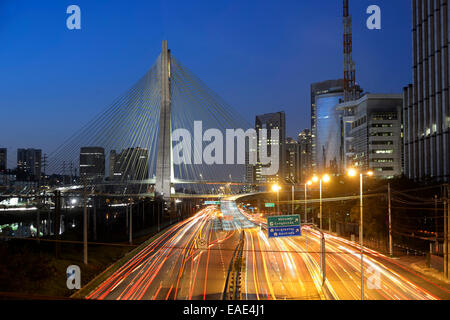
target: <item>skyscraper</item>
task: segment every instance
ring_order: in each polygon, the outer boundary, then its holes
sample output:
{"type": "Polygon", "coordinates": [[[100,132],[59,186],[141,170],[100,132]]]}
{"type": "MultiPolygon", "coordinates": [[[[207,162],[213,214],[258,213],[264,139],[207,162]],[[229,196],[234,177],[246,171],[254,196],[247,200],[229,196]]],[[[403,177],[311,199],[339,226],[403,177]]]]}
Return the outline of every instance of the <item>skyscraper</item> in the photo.
{"type": "Polygon", "coordinates": [[[22,181],[38,181],[41,176],[41,171],[42,149],[35,149],[29,148],[31,149],[17,149],[17,180],[22,181]]]}
{"type": "Polygon", "coordinates": [[[404,148],[404,172],[410,179],[421,180],[430,178],[436,181],[450,181],[450,175],[450,91],[449,84],[450,80],[449,49],[449,11],[448,0],[412,0],[412,52],[413,62],[412,69],[413,83],[403,89],[404,102],[403,106],[404,148]]]}
{"type": "Polygon", "coordinates": [[[300,178],[299,182],[302,183],[310,178],[313,172],[312,171],[312,137],[310,129],[304,129],[298,136],[299,149],[300,155],[300,178]]]}
{"type": "MultiPolygon", "coordinates": [[[[246,192],[250,192],[254,190],[253,189],[252,184],[256,182],[255,175],[255,165],[250,163],[250,154],[257,154],[257,143],[253,144],[247,139],[245,141],[245,178],[246,186],[245,184],[244,189],[246,192]],[[252,145],[256,145],[256,149],[252,149],[252,145]]],[[[255,137],[251,138],[254,139],[258,139],[255,137]]]]}
{"type": "Polygon", "coordinates": [[[286,155],[285,146],[286,135],[285,114],[282,110],[281,112],[271,113],[256,116],[255,123],[255,128],[257,135],[258,146],[260,146],[262,139],[260,129],[267,129],[267,141],[268,155],[272,155],[272,145],[277,144],[279,148],[279,152],[278,156],[279,162],[279,169],[277,174],[269,176],[263,175],[261,170],[264,165],[260,162],[261,158],[258,149],[258,159],[255,168],[255,173],[254,177],[256,183],[267,182],[284,182],[285,174],[285,159],[286,155]],[[279,135],[278,139],[271,138],[271,129],[279,130],[279,135]]]}
{"type": "MultiPolygon", "coordinates": [[[[344,160],[343,149],[344,141],[343,118],[344,114],[342,110],[337,110],[336,106],[344,100],[344,79],[330,80],[311,84],[311,113],[312,147],[312,168],[314,173],[318,173],[326,171],[330,173],[337,174],[342,173],[344,166],[344,160]]],[[[360,97],[362,90],[357,84],[354,89],[354,98],[358,99],[360,97]]]]}
{"type": "Polygon", "coordinates": [[[313,140],[316,147],[312,157],[315,164],[315,169],[317,173],[326,172],[337,174],[341,172],[342,154],[342,112],[336,109],[337,106],[343,98],[343,91],[336,91],[334,92],[320,95],[316,97],[317,112],[316,131],[316,135],[313,140]]]}
{"type": "Polygon", "coordinates": [[[120,154],[116,154],[115,150],[111,150],[110,157],[110,179],[115,180],[121,181],[136,180],[141,180],[148,179],[148,161],[149,157],[148,150],[143,148],[129,148],[122,150],[120,154]]]}
{"type": "Polygon", "coordinates": [[[401,119],[402,95],[398,94],[367,94],[357,100],[349,101],[338,105],[337,110],[344,110],[344,126],[345,138],[344,149],[345,167],[356,167],[362,170],[366,170],[370,169],[374,171],[376,177],[385,178],[390,178],[401,175],[402,171],[401,164],[402,149],[401,128],[401,119]]]}
{"type": "Polygon", "coordinates": [[[321,137],[329,134],[323,130],[326,128],[322,126],[320,133],[318,130],[318,123],[320,119],[325,120],[330,118],[330,116],[333,112],[333,104],[336,105],[343,99],[344,85],[344,79],[339,79],[337,80],[328,80],[321,82],[311,84],[311,131],[312,143],[311,147],[312,159],[312,166],[313,172],[317,172],[322,169],[318,169],[322,153],[323,146],[317,146],[319,132],[321,137]],[[322,98],[319,111],[317,106],[318,101],[322,95],[322,98]],[[327,110],[325,110],[325,103],[327,106],[327,110]],[[317,116],[320,111],[321,116],[317,116]],[[325,95],[330,95],[327,97],[323,96],[325,95]]]}
{"type": "Polygon", "coordinates": [[[300,151],[300,147],[299,143],[295,140],[291,138],[286,138],[286,149],[285,172],[285,180],[290,183],[299,183],[300,181],[301,174],[300,151]]]}
{"type": "Polygon", "coordinates": [[[105,175],[105,155],[104,148],[100,147],[82,147],[80,150],[80,177],[91,181],[95,181],[99,182],[102,181],[105,175]]]}

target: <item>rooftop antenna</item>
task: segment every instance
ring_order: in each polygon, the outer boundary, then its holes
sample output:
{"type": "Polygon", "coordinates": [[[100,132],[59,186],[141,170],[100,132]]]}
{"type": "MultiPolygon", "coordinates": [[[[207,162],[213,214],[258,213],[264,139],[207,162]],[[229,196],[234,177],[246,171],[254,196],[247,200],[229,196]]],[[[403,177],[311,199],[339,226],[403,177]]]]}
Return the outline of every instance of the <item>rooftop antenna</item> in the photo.
{"type": "Polygon", "coordinates": [[[343,37],[344,59],[344,102],[353,100],[356,98],[355,75],[355,65],[352,58],[352,19],[349,13],[349,0],[343,0],[343,19],[344,33],[343,37]]]}

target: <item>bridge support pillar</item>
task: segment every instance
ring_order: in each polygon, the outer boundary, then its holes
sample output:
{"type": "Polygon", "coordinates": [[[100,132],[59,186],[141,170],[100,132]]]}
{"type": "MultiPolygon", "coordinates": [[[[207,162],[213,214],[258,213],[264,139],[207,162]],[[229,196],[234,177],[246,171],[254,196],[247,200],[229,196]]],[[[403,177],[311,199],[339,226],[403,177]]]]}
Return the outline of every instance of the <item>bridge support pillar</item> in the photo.
{"type": "Polygon", "coordinates": [[[162,43],[162,50],[160,62],[160,80],[161,86],[160,90],[161,94],[160,120],[159,124],[158,143],[156,170],[155,194],[162,195],[164,199],[170,198],[171,192],[171,182],[173,174],[172,146],[171,127],[171,101],[170,78],[170,52],[168,49],[166,39],[162,43]]]}

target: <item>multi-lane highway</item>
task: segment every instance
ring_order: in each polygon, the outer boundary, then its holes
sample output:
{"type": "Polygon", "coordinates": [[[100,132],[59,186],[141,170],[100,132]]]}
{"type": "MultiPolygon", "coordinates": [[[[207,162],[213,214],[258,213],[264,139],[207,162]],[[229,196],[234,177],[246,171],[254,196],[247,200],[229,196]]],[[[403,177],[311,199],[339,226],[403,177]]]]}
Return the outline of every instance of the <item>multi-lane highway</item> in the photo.
{"type": "MultiPolygon", "coordinates": [[[[361,263],[358,244],[329,234],[325,234],[326,250],[326,280],[323,282],[320,259],[320,235],[316,230],[303,226],[301,237],[281,238],[268,238],[265,224],[266,218],[260,215],[250,215],[238,208],[235,201],[221,201],[221,206],[210,206],[201,210],[194,216],[170,228],[150,244],[145,247],[86,297],[90,299],[222,299],[233,256],[239,242],[243,237],[240,295],[240,299],[361,299],[361,263]]],[[[365,287],[365,299],[450,299],[450,293],[447,289],[405,268],[394,260],[365,247],[364,265],[365,287]]]]}
{"type": "MultiPolygon", "coordinates": [[[[267,233],[264,228],[266,223],[259,218],[262,228],[250,230],[246,233],[246,255],[247,267],[244,279],[244,297],[251,299],[342,299],[348,300],[361,299],[361,265],[360,248],[356,243],[325,233],[325,249],[326,280],[323,285],[320,263],[320,233],[308,227],[302,228],[303,236],[295,238],[267,238],[267,233]]],[[[365,247],[365,253],[363,261],[364,277],[364,298],[380,300],[389,299],[397,299],[401,300],[410,299],[418,300],[427,299],[446,299],[450,298],[450,293],[447,289],[428,280],[411,270],[405,268],[394,260],[365,247]]]]}

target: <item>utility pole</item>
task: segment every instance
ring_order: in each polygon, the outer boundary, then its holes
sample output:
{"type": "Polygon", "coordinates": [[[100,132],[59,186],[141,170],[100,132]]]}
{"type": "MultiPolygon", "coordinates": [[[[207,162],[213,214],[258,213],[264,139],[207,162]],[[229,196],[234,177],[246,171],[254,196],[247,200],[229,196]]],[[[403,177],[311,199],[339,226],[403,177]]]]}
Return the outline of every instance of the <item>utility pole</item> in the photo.
{"type": "Polygon", "coordinates": [[[450,207],[449,203],[450,195],[450,189],[448,183],[447,185],[447,225],[447,232],[446,230],[447,238],[447,243],[446,241],[447,247],[447,257],[446,261],[447,269],[446,279],[450,278],[449,277],[448,266],[449,259],[448,254],[449,242],[450,224],[450,207]]]}
{"type": "Polygon", "coordinates": [[[322,284],[323,286],[326,280],[326,253],[325,249],[326,249],[325,241],[325,237],[323,231],[313,224],[308,224],[309,226],[320,233],[320,266],[322,273],[322,284]]]}
{"type": "Polygon", "coordinates": [[[438,230],[439,232],[438,225],[438,196],[436,195],[434,196],[435,204],[435,239],[435,248],[434,250],[437,254],[438,250],[438,230]]]}
{"type": "Polygon", "coordinates": [[[65,161],[63,161],[62,168],[62,174],[63,178],[62,178],[64,186],[66,183],[66,177],[65,170],[66,166],[65,161]]]}
{"type": "Polygon", "coordinates": [[[277,189],[277,206],[276,204],[277,215],[280,215],[280,211],[279,196],[279,189],[277,189]]]}
{"type": "Polygon", "coordinates": [[[130,218],[129,227],[129,243],[132,244],[132,220],[133,222],[132,217],[132,203],[133,205],[132,201],[130,204],[129,213],[130,218]]]}
{"type": "Polygon", "coordinates": [[[60,250],[59,235],[60,231],[61,213],[61,191],[55,191],[55,200],[54,227],[54,239],[56,240],[55,245],[55,252],[56,258],[59,258],[60,250]]]}
{"type": "Polygon", "coordinates": [[[326,284],[325,283],[326,277],[326,262],[325,253],[326,255],[325,248],[325,238],[323,232],[321,232],[321,260],[322,278],[322,285],[326,284]]]}
{"type": "Polygon", "coordinates": [[[444,203],[444,278],[448,280],[448,243],[449,234],[450,212],[450,207],[449,203],[450,193],[449,186],[445,184],[444,194],[445,198],[444,203]]]}
{"type": "Polygon", "coordinates": [[[144,229],[145,223],[145,200],[143,200],[142,203],[142,225],[144,229]]]}
{"type": "Polygon", "coordinates": [[[38,207],[37,214],[37,222],[36,220],[37,226],[36,225],[37,230],[37,242],[39,245],[40,241],[40,211],[43,207],[42,205],[39,209],[38,207]]]}
{"type": "Polygon", "coordinates": [[[161,214],[160,210],[161,212],[160,208],[160,204],[158,200],[157,205],[157,213],[158,217],[157,215],[158,221],[158,232],[160,232],[160,212],[161,214]]]}
{"type": "Polygon", "coordinates": [[[97,233],[96,226],[97,222],[96,213],[97,209],[96,202],[95,196],[93,199],[93,237],[95,242],[97,239],[97,233]]]}
{"type": "MultiPolygon", "coordinates": [[[[46,176],[45,171],[46,173],[47,159],[47,154],[44,153],[42,164],[43,166],[43,170],[44,168],[43,172],[44,184],[45,182],[45,178],[46,176]]],[[[40,186],[42,186],[41,179],[42,173],[39,178],[40,182],[40,186]]],[[[45,194],[45,190],[44,188],[44,192],[45,194]]]]}
{"type": "Polygon", "coordinates": [[[73,161],[71,161],[70,164],[70,184],[74,183],[73,182],[73,174],[72,176],[73,170],[73,161]]]}
{"type": "MultiPolygon", "coordinates": [[[[46,190],[44,186],[43,191],[43,196],[41,202],[41,206],[37,211],[37,239],[38,245],[40,242],[40,210],[41,212],[42,208],[45,208],[46,200],[46,190]]],[[[47,155],[44,153],[42,164],[43,165],[43,169],[44,183],[45,183],[47,160],[47,155]]],[[[40,186],[42,186],[41,183],[40,181],[40,186]]]]}
{"type": "Polygon", "coordinates": [[[127,203],[125,208],[126,212],[126,233],[128,236],[129,228],[129,208],[127,203]]]}
{"type": "Polygon", "coordinates": [[[47,162],[47,155],[48,154],[44,153],[43,160],[43,167],[44,179],[45,177],[47,162]]]}
{"type": "Polygon", "coordinates": [[[389,225],[389,251],[390,257],[393,257],[393,250],[392,233],[392,226],[391,207],[391,193],[390,184],[388,181],[388,207],[389,225]]]}
{"type": "Polygon", "coordinates": [[[153,225],[153,222],[155,218],[155,201],[152,202],[149,203],[151,203],[152,211],[152,218],[151,220],[153,225]]]}
{"type": "Polygon", "coordinates": [[[88,263],[88,255],[87,236],[87,189],[87,184],[85,176],[84,179],[84,208],[83,227],[83,237],[84,257],[84,264],[87,265],[88,263]]]}
{"type": "Polygon", "coordinates": [[[305,187],[304,191],[305,195],[304,197],[305,201],[304,203],[305,207],[305,223],[308,223],[307,214],[307,185],[305,182],[305,187]]]}
{"type": "Polygon", "coordinates": [[[322,204],[322,179],[320,179],[320,206],[319,210],[320,226],[320,230],[322,230],[322,209],[323,211],[322,204]]]}
{"type": "Polygon", "coordinates": [[[333,232],[332,231],[331,220],[331,210],[332,209],[328,208],[328,217],[329,229],[329,233],[333,232]]]}

